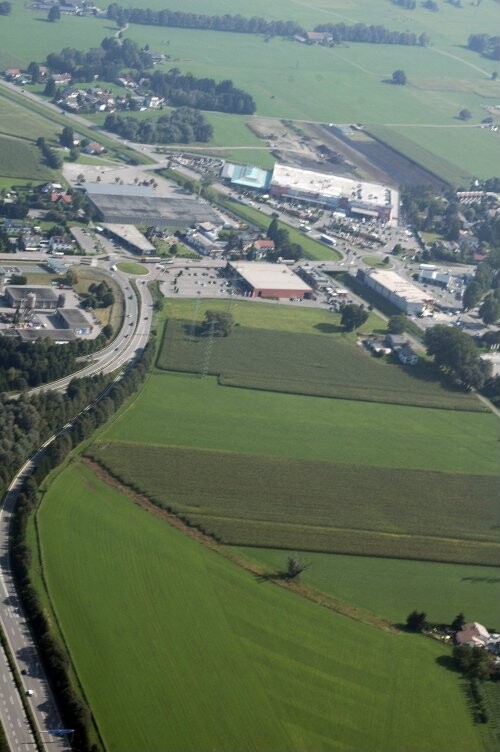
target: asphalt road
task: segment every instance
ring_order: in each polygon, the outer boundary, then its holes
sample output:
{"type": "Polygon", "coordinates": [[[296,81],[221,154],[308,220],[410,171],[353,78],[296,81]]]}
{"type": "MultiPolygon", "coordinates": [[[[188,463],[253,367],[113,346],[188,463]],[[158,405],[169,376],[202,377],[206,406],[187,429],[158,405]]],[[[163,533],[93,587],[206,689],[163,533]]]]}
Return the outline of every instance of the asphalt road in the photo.
{"type": "MultiPolygon", "coordinates": [[[[71,749],[69,738],[52,735],[49,730],[62,729],[62,723],[21,606],[17,594],[11,571],[9,551],[9,527],[19,491],[25,478],[29,476],[43,455],[45,448],[66,428],[50,437],[38,451],[19,471],[10,486],[0,513],[0,624],[21,677],[26,698],[30,704],[45,750],[65,751],[71,749]]],[[[92,357],[92,361],[76,375],[80,377],[97,373],[108,373],[118,371],[135,356],[136,350],[145,346],[149,337],[152,320],[152,297],[144,281],[138,282],[139,300],[133,292],[126,275],[116,271],[113,276],[123,289],[125,300],[125,317],[123,327],[111,345],[92,357]]],[[[12,752],[36,748],[35,741],[16,685],[4,654],[0,648],[0,718],[12,752]]],[[[44,386],[43,389],[64,389],[75,374],[44,386]]]]}

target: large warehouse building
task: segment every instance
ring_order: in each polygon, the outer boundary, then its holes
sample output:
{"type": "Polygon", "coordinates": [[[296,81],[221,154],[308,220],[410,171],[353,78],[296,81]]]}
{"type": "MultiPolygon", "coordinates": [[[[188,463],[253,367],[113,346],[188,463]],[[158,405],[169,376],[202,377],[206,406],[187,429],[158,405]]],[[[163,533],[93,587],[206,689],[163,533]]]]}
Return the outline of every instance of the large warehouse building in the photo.
{"type": "Polygon", "coordinates": [[[312,288],[285,265],[262,262],[228,262],[226,269],[229,277],[247,294],[251,297],[272,298],[289,298],[302,299],[310,297],[312,293],[312,288]]]}
{"type": "Polygon", "coordinates": [[[381,295],[388,300],[405,313],[411,315],[418,315],[432,309],[435,301],[426,292],[394,272],[385,270],[372,270],[368,272],[359,269],[357,273],[357,277],[361,282],[381,295]]]}
{"type": "Polygon", "coordinates": [[[99,221],[113,224],[150,226],[164,228],[184,229],[191,225],[206,221],[220,223],[220,218],[208,203],[191,194],[183,193],[178,187],[173,187],[167,195],[159,196],[152,187],[146,186],[88,183],[84,187],[88,198],[96,210],[99,221]]]}
{"type": "Polygon", "coordinates": [[[341,210],[352,216],[376,218],[386,222],[397,222],[399,214],[399,194],[397,190],[384,185],[353,180],[345,177],[276,164],[273,171],[269,192],[274,197],[285,197],[317,205],[325,208],[341,210]]]}

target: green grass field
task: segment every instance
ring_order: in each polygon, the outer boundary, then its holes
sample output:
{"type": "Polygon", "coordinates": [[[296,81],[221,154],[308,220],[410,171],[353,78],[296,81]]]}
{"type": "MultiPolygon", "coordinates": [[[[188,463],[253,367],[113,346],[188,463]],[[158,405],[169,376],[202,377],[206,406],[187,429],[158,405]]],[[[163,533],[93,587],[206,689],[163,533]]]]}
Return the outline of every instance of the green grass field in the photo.
{"type": "MultiPolygon", "coordinates": [[[[404,623],[407,615],[415,609],[426,612],[431,623],[450,623],[458,613],[463,612],[468,621],[478,621],[494,631],[498,631],[499,624],[498,603],[500,599],[500,570],[494,567],[463,566],[463,565],[313,553],[309,552],[301,557],[310,565],[302,576],[304,582],[332,595],[353,603],[395,623],[404,623]]],[[[283,568],[288,552],[281,550],[250,548],[239,548],[245,557],[268,566],[272,572],[283,568]]]]}
{"type": "Polygon", "coordinates": [[[478,476],[427,472],[282,458],[127,444],[122,441],[92,450],[92,455],[126,485],[135,487],[167,508],[173,509],[225,543],[300,548],[346,552],[362,552],[382,555],[491,564],[498,564],[500,548],[496,543],[500,520],[497,506],[498,478],[490,475],[478,476]],[[356,542],[358,533],[364,543],[356,542]]]}
{"type": "Polygon", "coordinates": [[[27,141],[8,137],[0,136],[0,171],[3,177],[9,178],[14,182],[18,180],[25,180],[37,182],[47,181],[55,177],[57,173],[42,163],[40,151],[34,144],[27,141]]]}
{"type": "MultiPolygon", "coordinates": [[[[169,319],[165,329],[157,364],[162,369],[202,374],[205,370],[219,377],[219,383],[224,385],[310,395],[454,409],[477,410],[485,409],[474,395],[446,389],[438,382],[438,375],[429,363],[423,362],[418,369],[403,369],[400,365],[374,358],[344,334],[339,315],[329,314],[331,318],[316,325],[322,336],[235,326],[230,336],[209,341],[200,332],[198,321],[169,319]],[[207,363],[207,351],[210,355],[207,363]]],[[[363,329],[368,332],[372,330],[365,324],[363,329]]]]}
{"type": "Polygon", "coordinates": [[[434,752],[450,748],[460,752],[483,752],[481,732],[473,725],[457,676],[438,663],[447,648],[418,636],[390,634],[342,617],[268,584],[264,584],[138,508],[76,463],[59,475],[47,493],[38,516],[46,579],[63,630],[109,752],[149,749],[253,751],[276,750],[349,750],[353,752],[434,752]]]}
{"type": "Polygon", "coordinates": [[[135,275],[147,275],[150,271],[143,265],[138,263],[125,261],[117,264],[118,269],[123,272],[128,274],[135,275]]]}
{"type": "Polygon", "coordinates": [[[145,388],[132,405],[103,432],[101,440],[186,447],[309,460],[454,473],[497,476],[498,470],[498,420],[490,414],[329,399],[230,388],[218,386],[214,378],[165,373],[151,376],[145,388]]]}

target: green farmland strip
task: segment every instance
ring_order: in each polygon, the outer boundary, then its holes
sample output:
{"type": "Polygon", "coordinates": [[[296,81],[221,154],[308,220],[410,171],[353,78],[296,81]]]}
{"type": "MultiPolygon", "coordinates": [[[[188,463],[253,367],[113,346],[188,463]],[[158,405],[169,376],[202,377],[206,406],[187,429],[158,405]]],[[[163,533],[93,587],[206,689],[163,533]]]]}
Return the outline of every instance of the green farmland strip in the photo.
{"type": "Polygon", "coordinates": [[[207,339],[193,322],[168,319],[157,363],[158,367],[167,370],[201,373],[205,370],[217,376],[223,385],[327,397],[464,410],[482,411],[486,409],[474,395],[444,388],[436,379],[438,375],[429,364],[422,363],[419,368],[404,369],[400,364],[390,363],[375,359],[363,349],[344,336],[339,315],[328,314],[332,317],[326,322],[316,324],[320,332],[332,335],[327,339],[311,335],[250,328],[237,326],[228,338],[218,338],[210,343],[210,358],[207,365],[207,339]]]}
{"type": "MultiPolygon", "coordinates": [[[[498,631],[499,623],[498,604],[500,600],[500,569],[493,567],[485,567],[429,562],[311,553],[303,557],[310,566],[301,577],[305,582],[320,590],[353,603],[395,623],[404,623],[407,615],[414,609],[426,612],[429,620],[434,623],[450,623],[456,614],[463,612],[467,621],[479,621],[493,631],[498,631]]],[[[265,565],[272,571],[278,571],[286,560],[287,552],[282,550],[260,549],[254,547],[238,549],[247,557],[265,565]]]]}
{"type": "Polygon", "coordinates": [[[475,476],[380,468],[183,449],[148,447],[132,444],[117,443],[94,447],[91,454],[126,485],[133,486],[166,507],[176,511],[229,544],[283,546],[342,552],[470,562],[494,565],[500,562],[497,535],[500,519],[497,502],[498,480],[493,476],[475,476]]]}
{"type": "Polygon", "coordinates": [[[189,447],[302,459],[323,460],[329,462],[483,475],[498,475],[498,420],[490,414],[328,399],[222,387],[214,379],[169,373],[153,374],[135,402],[102,433],[102,440],[189,447]]]}
{"type": "Polygon", "coordinates": [[[275,751],[422,752],[451,749],[457,752],[483,752],[481,733],[473,723],[456,675],[438,663],[448,648],[415,635],[390,634],[328,611],[271,585],[264,584],[137,507],[76,463],[59,475],[44,498],[38,519],[46,578],[65,635],[109,752],[171,749],[180,752],[253,752],[275,751]]]}

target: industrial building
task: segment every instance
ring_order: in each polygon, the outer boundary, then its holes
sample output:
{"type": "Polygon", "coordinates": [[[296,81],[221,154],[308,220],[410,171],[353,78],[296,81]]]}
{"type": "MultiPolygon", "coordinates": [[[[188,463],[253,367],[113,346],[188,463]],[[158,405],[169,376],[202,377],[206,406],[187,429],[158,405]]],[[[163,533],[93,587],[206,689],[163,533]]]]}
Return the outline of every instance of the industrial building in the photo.
{"type": "Polygon", "coordinates": [[[58,311],[58,316],[62,329],[67,329],[71,331],[76,335],[83,335],[90,334],[92,330],[92,326],[86,317],[77,309],[62,309],[58,311]]]}
{"type": "Polygon", "coordinates": [[[315,267],[300,266],[297,270],[298,275],[315,290],[323,290],[331,284],[331,279],[315,267]]]}
{"type": "Polygon", "coordinates": [[[14,308],[23,307],[34,309],[55,310],[59,304],[59,297],[52,288],[47,286],[41,287],[32,287],[24,286],[6,286],[4,294],[6,299],[7,304],[14,308]]]}
{"type": "Polygon", "coordinates": [[[24,342],[33,342],[42,339],[48,339],[54,342],[54,344],[65,344],[76,340],[76,336],[71,330],[63,329],[34,329],[30,328],[28,329],[17,329],[17,336],[24,342]]]}
{"type": "Polygon", "coordinates": [[[368,272],[359,269],[357,273],[357,279],[370,288],[392,303],[400,310],[409,315],[418,315],[432,309],[435,301],[428,293],[392,271],[382,270],[372,270],[368,272]]]}
{"type": "Polygon", "coordinates": [[[262,262],[228,262],[226,269],[228,276],[242,288],[243,292],[251,297],[272,298],[291,298],[302,299],[310,297],[312,293],[312,288],[285,265],[262,262]]]}
{"type": "Polygon", "coordinates": [[[126,248],[133,252],[143,255],[156,255],[156,248],[134,225],[124,224],[104,223],[103,227],[105,234],[118,241],[126,248]]]}
{"type": "Polygon", "coordinates": [[[288,198],[343,212],[351,216],[374,218],[387,222],[391,220],[397,222],[399,214],[399,194],[397,190],[384,185],[359,181],[327,173],[323,173],[276,164],[273,171],[269,191],[270,195],[279,198],[288,198]]]}
{"type": "Polygon", "coordinates": [[[230,184],[235,186],[244,187],[265,191],[268,187],[272,176],[272,172],[254,166],[242,165],[226,162],[223,166],[220,175],[221,179],[229,180],[230,184]]]}
{"type": "Polygon", "coordinates": [[[84,186],[88,199],[96,210],[99,221],[113,224],[151,226],[163,229],[167,228],[184,229],[191,225],[206,221],[219,222],[220,218],[206,202],[173,186],[167,195],[158,195],[152,187],[147,186],[89,183],[84,186]]]}

